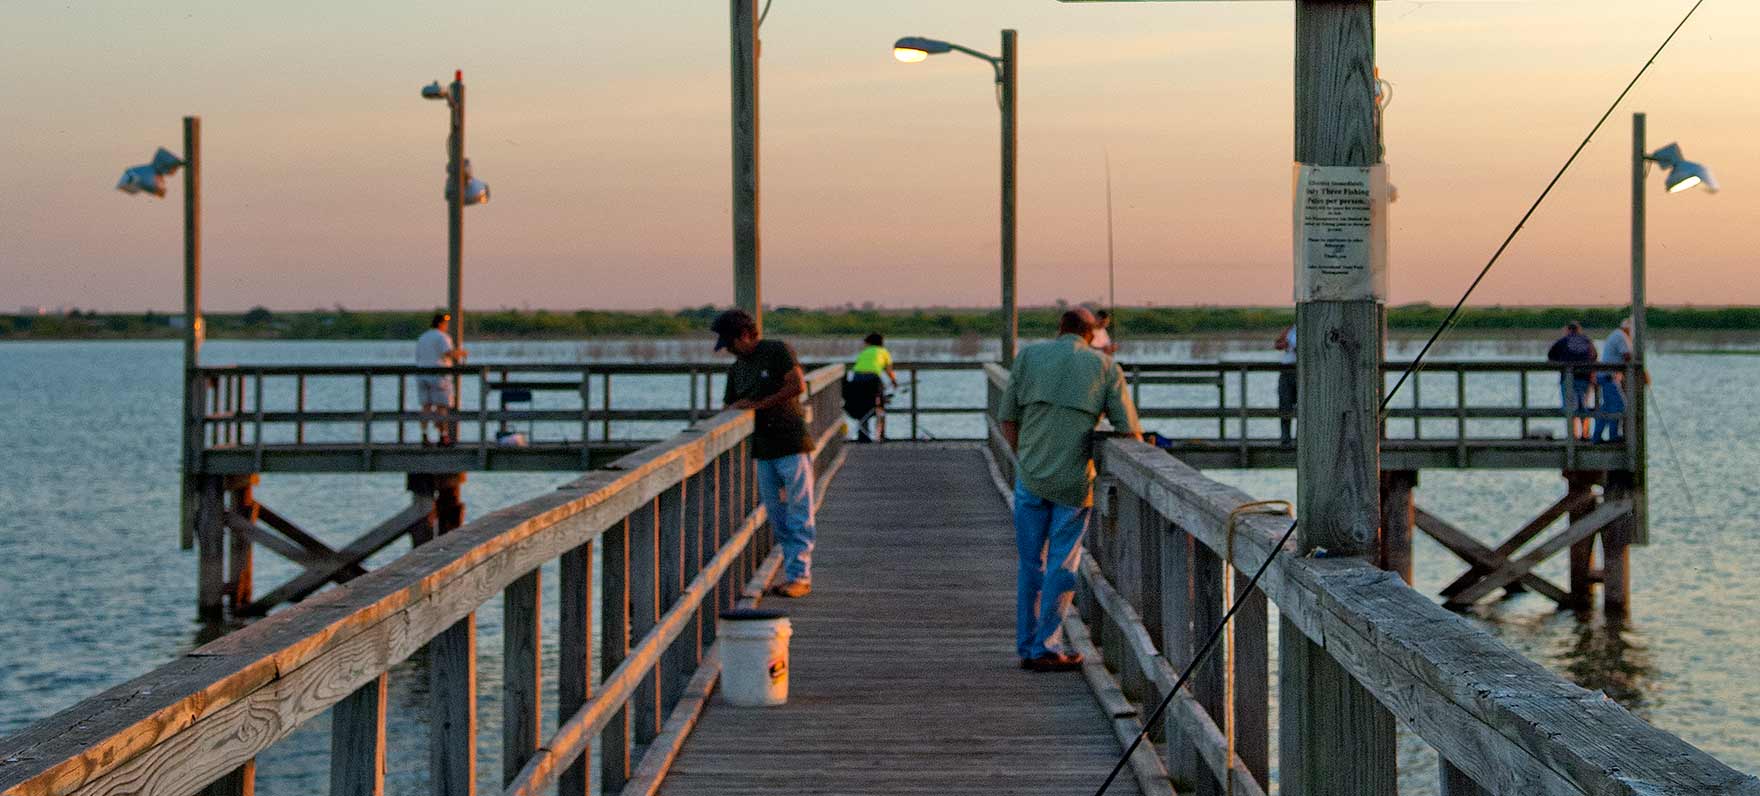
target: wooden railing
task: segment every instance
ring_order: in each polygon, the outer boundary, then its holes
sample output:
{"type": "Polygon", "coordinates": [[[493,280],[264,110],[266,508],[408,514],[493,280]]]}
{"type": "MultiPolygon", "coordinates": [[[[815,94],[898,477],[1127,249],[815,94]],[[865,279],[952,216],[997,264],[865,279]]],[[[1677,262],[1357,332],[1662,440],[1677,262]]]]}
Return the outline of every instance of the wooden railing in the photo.
{"type": "MultiPolygon", "coordinates": [[[[1391,714],[1439,752],[1444,795],[1490,793],[1514,796],[1604,794],[1760,794],[1760,780],[1736,771],[1679,738],[1650,726],[1605,696],[1572,685],[1499,642],[1471,621],[1443,609],[1389,573],[1356,558],[1311,558],[1284,548],[1251,594],[1242,588],[1289,528],[1290,517],[1237,511],[1254,500],[1144,443],[1111,438],[1100,446],[1099,520],[1090,534],[1081,567],[1078,613],[1066,625],[1078,642],[1091,636],[1127,702],[1113,714],[1132,728],[1162,699],[1233,600],[1243,601],[1230,630],[1232,649],[1215,648],[1172,704],[1164,726],[1153,728],[1166,774],[1177,782],[1228,785],[1239,796],[1269,792],[1269,670],[1267,597],[1290,628],[1324,649],[1391,714]]],[[[1013,455],[992,424],[990,448],[1005,478],[1012,480],[1013,455]]],[[[1324,764],[1347,769],[1388,762],[1338,759],[1324,764]]],[[[990,378],[1006,386],[1007,374],[991,365],[990,378]]],[[[1283,736],[1285,747],[1305,739],[1283,736]]]]}
{"type": "MultiPolygon", "coordinates": [[[[384,786],[387,670],[425,649],[429,679],[430,776],[436,793],[472,794],[476,754],[476,609],[498,593],[505,594],[503,776],[507,794],[588,793],[590,749],[600,755],[600,793],[651,793],[717,677],[715,618],[776,566],[748,455],[753,413],[729,410],[538,498],[490,514],[441,536],[388,565],[234,633],[0,741],[0,794],[14,795],[251,793],[256,755],[326,710],[332,716],[331,793],[379,794],[384,786]],[[558,730],[540,738],[540,566],[560,561],[558,730]],[[602,677],[592,680],[593,628],[600,628],[602,677]],[[598,590],[600,614],[590,613],[598,590]]],[[[841,365],[809,373],[807,402],[820,472],[834,465],[844,437],[836,390],[841,365]]]]}

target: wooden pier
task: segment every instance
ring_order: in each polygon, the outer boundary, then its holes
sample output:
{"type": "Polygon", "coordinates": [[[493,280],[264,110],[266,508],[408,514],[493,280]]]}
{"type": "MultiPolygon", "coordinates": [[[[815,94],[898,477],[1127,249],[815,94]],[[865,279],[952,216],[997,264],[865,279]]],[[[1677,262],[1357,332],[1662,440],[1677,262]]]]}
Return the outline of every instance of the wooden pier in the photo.
{"type": "MultiPolygon", "coordinates": [[[[382,569],[357,576],[0,741],[0,795],[252,793],[256,756],[312,718],[330,713],[332,794],[382,794],[387,722],[429,723],[431,793],[464,796],[477,792],[477,657],[499,654],[505,676],[500,777],[504,795],[770,792],[905,793],[1083,792],[1096,783],[1233,599],[1245,600],[1229,646],[1211,655],[1136,756],[1118,793],[1267,793],[1271,787],[1269,736],[1278,726],[1284,755],[1313,741],[1286,713],[1274,726],[1268,693],[1315,687],[1288,659],[1269,677],[1269,603],[1282,618],[1280,649],[1307,642],[1373,701],[1359,731],[1391,732],[1396,719],[1438,751],[1445,795],[1760,796],[1760,781],[1641,721],[1606,697],[1569,684],[1362,557],[1314,558],[1275,548],[1289,518],[1241,511],[1252,499],[1147,444],[1112,439],[1099,447],[1103,496],[1068,631],[1090,658],[1081,675],[1036,675],[1014,669],[1009,603],[1010,531],[1000,490],[1013,466],[1006,446],[906,443],[843,448],[843,428],[825,386],[842,374],[836,366],[813,373],[812,416],[822,477],[837,476],[824,507],[815,594],[794,603],[793,702],[776,710],[737,709],[718,702],[715,612],[756,598],[776,567],[749,460],[750,412],[725,411],[549,493],[462,524],[382,569]],[[421,715],[388,717],[383,686],[391,668],[426,648],[429,706],[421,715]],[[539,656],[549,632],[560,647],[558,730],[541,738],[539,656]],[[503,593],[507,634],[501,651],[476,648],[474,612],[503,593]],[[540,566],[560,560],[559,617],[540,616],[540,566]],[[1246,575],[1277,554],[1258,590],[1244,590],[1246,575]],[[601,633],[599,677],[590,677],[594,632],[601,633]]],[[[1392,775],[1392,757],[1309,758],[1309,776],[1392,775]]],[[[1296,787],[1286,756],[1281,788],[1296,787]]]]}

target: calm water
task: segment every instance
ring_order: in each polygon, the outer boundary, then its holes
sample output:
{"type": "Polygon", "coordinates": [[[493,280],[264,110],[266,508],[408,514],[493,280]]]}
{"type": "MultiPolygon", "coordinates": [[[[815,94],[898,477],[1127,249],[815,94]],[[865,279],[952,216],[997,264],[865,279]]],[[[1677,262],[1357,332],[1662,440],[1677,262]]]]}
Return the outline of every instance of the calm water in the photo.
{"type": "MultiPolygon", "coordinates": [[[[0,459],[0,606],[0,736],[71,704],[160,665],[204,640],[194,616],[194,554],[178,550],[176,521],[179,347],[175,342],[82,342],[78,343],[0,343],[0,431],[10,454],[0,459]]],[[[1745,771],[1760,773],[1760,752],[1748,740],[1760,733],[1760,663],[1747,655],[1759,626],[1749,564],[1760,560],[1760,486],[1734,475],[1760,468],[1760,415],[1728,411],[1735,397],[1760,392],[1760,357],[1730,354],[1754,341],[1665,342],[1652,356],[1652,546],[1634,550],[1633,617],[1623,630],[1553,612],[1545,599],[1529,595],[1484,608],[1477,616],[1505,642],[1587,687],[1603,689],[1643,717],[1745,771]]],[[[407,503],[399,475],[272,476],[259,486],[258,498],[337,545],[407,503]]],[[[1426,471],[1416,497],[1424,507],[1488,539],[1505,536],[1563,492],[1556,472],[1465,473],[1426,471]]],[[[710,360],[704,341],[692,342],[472,343],[477,361],[710,360]]],[[[391,792],[421,792],[425,778],[426,742],[422,722],[394,720],[421,713],[426,678],[415,660],[393,672],[389,763],[391,792]]],[[[204,350],[205,363],[405,363],[410,346],[397,343],[214,343],[204,350]]],[[[318,718],[260,760],[259,786],[266,795],[314,792],[326,787],[328,722],[318,718]]],[[[482,774],[485,787],[498,782],[500,607],[497,600],[480,611],[482,774]]],[[[472,474],[464,495],[473,516],[539,493],[571,477],[561,474],[472,474]]],[[[1143,342],[1123,352],[1128,360],[1264,356],[1263,341],[1143,342]]],[[[983,382],[973,374],[924,375],[918,398],[923,405],[980,405],[983,382]]],[[[1453,557],[1420,535],[1416,552],[1417,587],[1432,594],[1462,570],[1453,557]]],[[[1261,498],[1294,498],[1293,473],[1265,471],[1215,473],[1261,498]]],[[[1513,340],[1458,343],[1440,355],[1461,358],[1538,357],[1544,343],[1513,340]]],[[[1410,738],[1401,748],[1407,793],[1433,793],[1434,755],[1410,738]]],[[[976,344],[901,341],[892,347],[900,359],[942,359],[977,355],[976,344]]],[[[683,399],[671,390],[618,388],[617,407],[679,405],[683,399]]],[[[922,435],[975,436],[976,419],[938,417],[923,422],[922,435]]],[[[267,553],[257,556],[259,590],[292,575],[293,567],[267,553]]],[[[825,359],[854,353],[843,341],[803,341],[803,357],[825,359]]],[[[1537,405],[1556,400],[1556,386],[1536,383],[1530,391],[1537,405]]],[[[1453,388],[1446,379],[1425,386],[1425,404],[1453,388]]],[[[1561,558],[1539,570],[1555,580],[1564,578],[1561,558]]],[[[1271,403],[1269,381],[1251,387],[1257,401],[1271,403]]],[[[894,436],[908,431],[895,414],[894,436]]],[[[545,672],[556,672],[552,647],[545,672]]],[[[397,545],[374,563],[403,552],[397,545]]]]}

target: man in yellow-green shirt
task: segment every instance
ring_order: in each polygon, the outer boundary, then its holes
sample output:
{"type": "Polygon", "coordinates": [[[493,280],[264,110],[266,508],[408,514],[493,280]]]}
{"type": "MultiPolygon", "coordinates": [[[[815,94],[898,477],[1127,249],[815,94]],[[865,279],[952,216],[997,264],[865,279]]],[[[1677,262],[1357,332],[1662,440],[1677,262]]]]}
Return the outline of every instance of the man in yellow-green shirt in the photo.
{"type": "Polygon", "coordinates": [[[886,397],[882,377],[888,378],[894,390],[899,386],[890,353],[884,346],[884,337],[879,333],[871,333],[864,338],[865,346],[850,369],[851,376],[845,390],[846,412],[857,421],[858,442],[872,442],[877,438],[884,439],[884,406],[886,397]]]}
{"type": "Polygon", "coordinates": [[[1017,648],[1022,668],[1037,671],[1059,671],[1080,668],[1082,656],[1063,649],[1061,619],[1072,598],[1081,544],[1091,513],[1094,472],[1090,436],[1103,414],[1117,431],[1141,438],[1141,432],[1121,368],[1108,356],[1088,346],[1097,322],[1090,312],[1080,308],[1063,314],[1057,339],[1027,347],[1018,354],[997,415],[1001,431],[1017,455],[1013,513],[1019,566],[1017,582],[1017,648]]]}

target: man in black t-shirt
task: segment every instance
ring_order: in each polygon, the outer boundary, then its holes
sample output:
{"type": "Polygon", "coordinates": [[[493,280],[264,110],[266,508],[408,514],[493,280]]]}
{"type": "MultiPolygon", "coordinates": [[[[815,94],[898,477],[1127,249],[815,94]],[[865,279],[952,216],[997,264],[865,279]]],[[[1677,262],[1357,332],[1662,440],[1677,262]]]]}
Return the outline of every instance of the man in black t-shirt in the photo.
{"type": "MultiPolygon", "coordinates": [[[[1590,435],[1589,392],[1592,373],[1587,370],[1575,370],[1569,373],[1561,372],[1561,399],[1563,408],[1570,413],[1570,433],[1578,439],[1588,439],[1590,435]]],[[[1548,361],[1555,364],[1593,364],[1597,358],[1597,351],[1593,341],[1583,334],[1579,322],[1569,322],[1566,327],[1564,335],[1552,344],[1547,355],[1548,361]]]]}
{"type": "Polygon", "coordinates": [[[755,428],[750,439],[760,496],[782,553],[783,582],[771,589],[772,594],[792,598],[806,596],[811,590],[811,555],[815,538],[813,457],[815,443],[808,430],[801,398],[805,391],[804,375],[792,347],[781,341],[761,339],[755,319],[741,310],[730,310],[719,315],[710,326],[717,335],[716,351],[726,349],[737,358],[728,371],[724,399],[727,407],[755,411],[755,428]]]}

